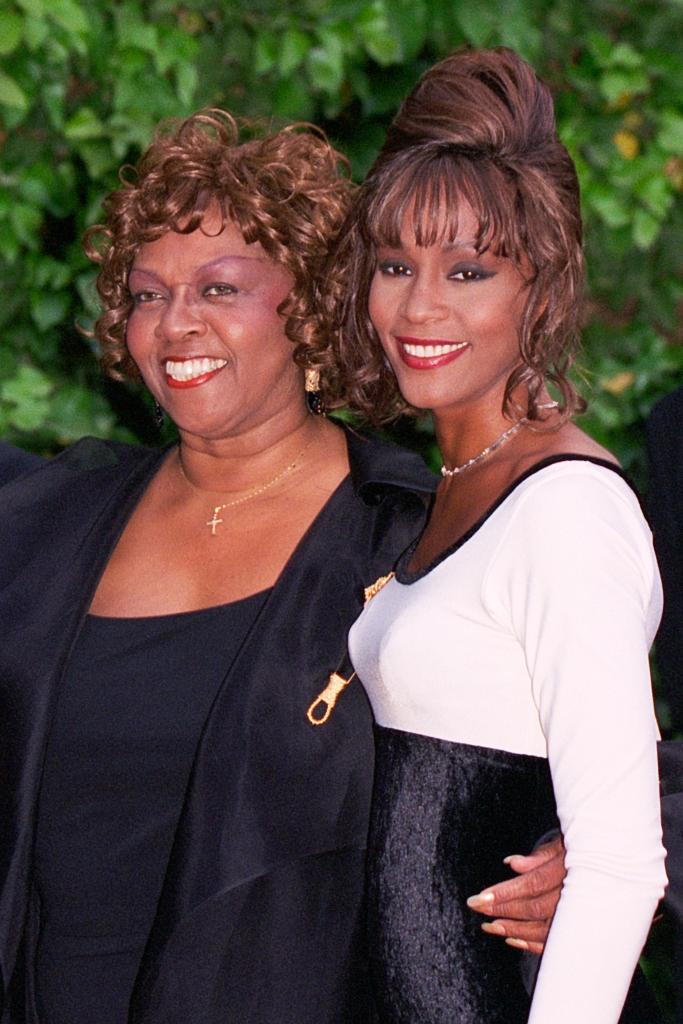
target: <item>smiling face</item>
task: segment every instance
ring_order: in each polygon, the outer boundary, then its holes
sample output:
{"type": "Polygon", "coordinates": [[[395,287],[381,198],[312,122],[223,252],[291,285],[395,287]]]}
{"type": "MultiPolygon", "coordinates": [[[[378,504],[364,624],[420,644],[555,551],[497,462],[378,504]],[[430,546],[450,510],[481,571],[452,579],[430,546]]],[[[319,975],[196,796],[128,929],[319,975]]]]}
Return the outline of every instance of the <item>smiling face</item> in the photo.
{"type": "Polygon", "coordinates": [[[139,247],[128,280],[133,303],[127,326],[127,346],[150,392],[169,414],[181,431],[209,440],[239,434],[274,419],[300,418],[304,405],[302,374],[292,361],[292,345],[284,331],[284,321],[276,310],[290,291],[292,280],[288,271],[268,258],[259,244],[247,244],[238,228],[229,219],[223,228],[217,211],[207,214],[200,229],[185,235],[170,231],[157,240],[139,247]]]}
{"type": "Polygon", "coordinates": [[[495,255],[492,251],[476,252],[478,222],[470,206],[461,200],[458,211],[458,239],[418,247],[407,215],[398,248],[380,246],[377,252],[377,266],[370,289],[369,314],[405,400],[413,407],[441,412],[477,407],[492,411],[501,411],[506,381],[519,360],[519,326],[526,300],[526,281],[512,261],[495,255]]]}

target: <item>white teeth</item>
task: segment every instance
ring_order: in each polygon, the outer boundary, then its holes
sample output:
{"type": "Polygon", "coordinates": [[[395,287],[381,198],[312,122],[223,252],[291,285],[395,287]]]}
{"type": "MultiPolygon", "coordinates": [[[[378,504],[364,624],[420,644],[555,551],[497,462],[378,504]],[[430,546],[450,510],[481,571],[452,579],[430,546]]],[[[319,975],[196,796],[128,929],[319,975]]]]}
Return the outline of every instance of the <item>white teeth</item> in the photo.
{"type": "Polygon", "coordinates": [[[168,376],[177,381],[187,381],[203,375],[227,365],[227,360],[221,359],[200,358],[180,361],[172,360],[167,360],[165,364],[165,370],[168,376]]]}
{"type": "Polygon", "coordinates": [[[454,352],[465,347],[467,342],[453,344],[419,345],[403,343],[403,348],[406,353],[414,357],[433,358],[454,352]]]}

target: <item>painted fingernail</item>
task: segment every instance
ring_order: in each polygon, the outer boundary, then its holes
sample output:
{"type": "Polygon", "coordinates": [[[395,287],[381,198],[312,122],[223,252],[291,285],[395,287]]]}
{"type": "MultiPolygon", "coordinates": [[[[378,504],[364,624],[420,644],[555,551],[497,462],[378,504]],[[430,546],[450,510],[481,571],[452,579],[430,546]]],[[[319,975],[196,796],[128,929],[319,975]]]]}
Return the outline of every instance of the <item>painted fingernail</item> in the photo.
{"type": "Polygon", "coordinates": [[[506,934],[505,928],[501,925],[495,922],[486,922],[481,925],[481,930],[487,933],[498,936],[505,936],[506,934]]]}
{"type": "Polygon", "coordinates": [[[467,899],[467,906],[473,909],[477,909],[481,907],[488,906],[493,902],[495,898],[494,893],[484,891],[467,899]]]}
{"type": "Polygon", "coordinates": [[[528,950],[529,946],[527,942],[524,940],[513,938],[506,938],[505,942],[510,946],[517,949],[524,950],[528,950]]]}

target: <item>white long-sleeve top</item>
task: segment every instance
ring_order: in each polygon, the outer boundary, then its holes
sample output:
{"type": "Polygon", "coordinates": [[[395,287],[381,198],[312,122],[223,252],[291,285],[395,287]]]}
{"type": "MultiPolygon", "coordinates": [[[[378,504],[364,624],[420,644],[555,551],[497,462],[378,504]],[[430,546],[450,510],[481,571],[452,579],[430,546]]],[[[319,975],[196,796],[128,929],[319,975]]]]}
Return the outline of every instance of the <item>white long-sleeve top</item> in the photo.
{"type": "Polygon", "coordinates": [[[567,876],[540,968],[529,1021],[534,1024],[616,1024],[657,903],[666,886],[659,806],[656,742],[657,738],[647,655],[661,615],[661,588],[649,530],[633,492],[617,472],[588,460],[556,461],[526,475],[462,541],[421,574],[400,573],[373,599],[351,631],[350,654],[380,725],[423,735],[548,758],[566,847],[567,876]]]}

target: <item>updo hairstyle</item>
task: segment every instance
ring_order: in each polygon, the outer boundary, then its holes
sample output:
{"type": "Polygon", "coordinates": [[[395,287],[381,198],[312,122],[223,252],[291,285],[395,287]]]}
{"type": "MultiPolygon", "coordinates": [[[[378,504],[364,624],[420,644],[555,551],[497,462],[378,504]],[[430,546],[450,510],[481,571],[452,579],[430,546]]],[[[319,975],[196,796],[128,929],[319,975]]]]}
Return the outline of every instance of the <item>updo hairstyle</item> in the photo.
{"type": "MultiPolygon", "coordinates": [[[[103,368],[115,379],[140,379],[126,344],[127,321],[133,306],[127,280],[139,246],[157,239],[170,230],[186,235],[199,227],[208,208],[215,206],[238,226],[247,243],[259,242],[268,257],[291,272],[294,287],[278,311],[285,317],[285,331],[295,345],[293,356],[300,366],[316,366],[326,361],[308,341],[312,326],[313,280],[320,274],[332,237],[347,213],[350,193],[346,161],[314,126],[303,124],[241,142],[238,124],[229,113],[213,108],[159,129],[154,140],[135,167],[125,166],[120,173],[121,185],[104,200],[105,222],[88,229],[83,243],[88,256],[101,266],[96,285],[104,312],[97,321],[94,332],[101,345],[103,368]]],[[[337,395],[328,395],[325,377],[320,384],[324,399],[340,401],[337,395]]]]}
{"type": "Polygon", "coordinates": [[[529,65],[507,48],[491,50],[460,50],[427,71],[403,103],[388,132],[384,146],[359,191],[334,247],[320,292],[321,332],[332,329],[335,355],[351,405],[372,423],[384,423],[409,410],[399,391],[367,311],[378,246],[398,247],[407,215],[419,246],[452,242],[458,236],[458,203],[466,199],[478,220],[477,251],[488,249],[515,262],[527,281],[528,293],[519,333],[519,362],[506,383],[503,411],[513,419],[523,415],[540,422],[548,415],[542,410],[544,385],[553,385],[563,419],[585,406],[567,376],[578,344],[583,284],[582,232],[578,181],[572,160],[558,138],[551,94],[529,65]],[[520,408],[519,393],[529,396],[520,408]]]}

